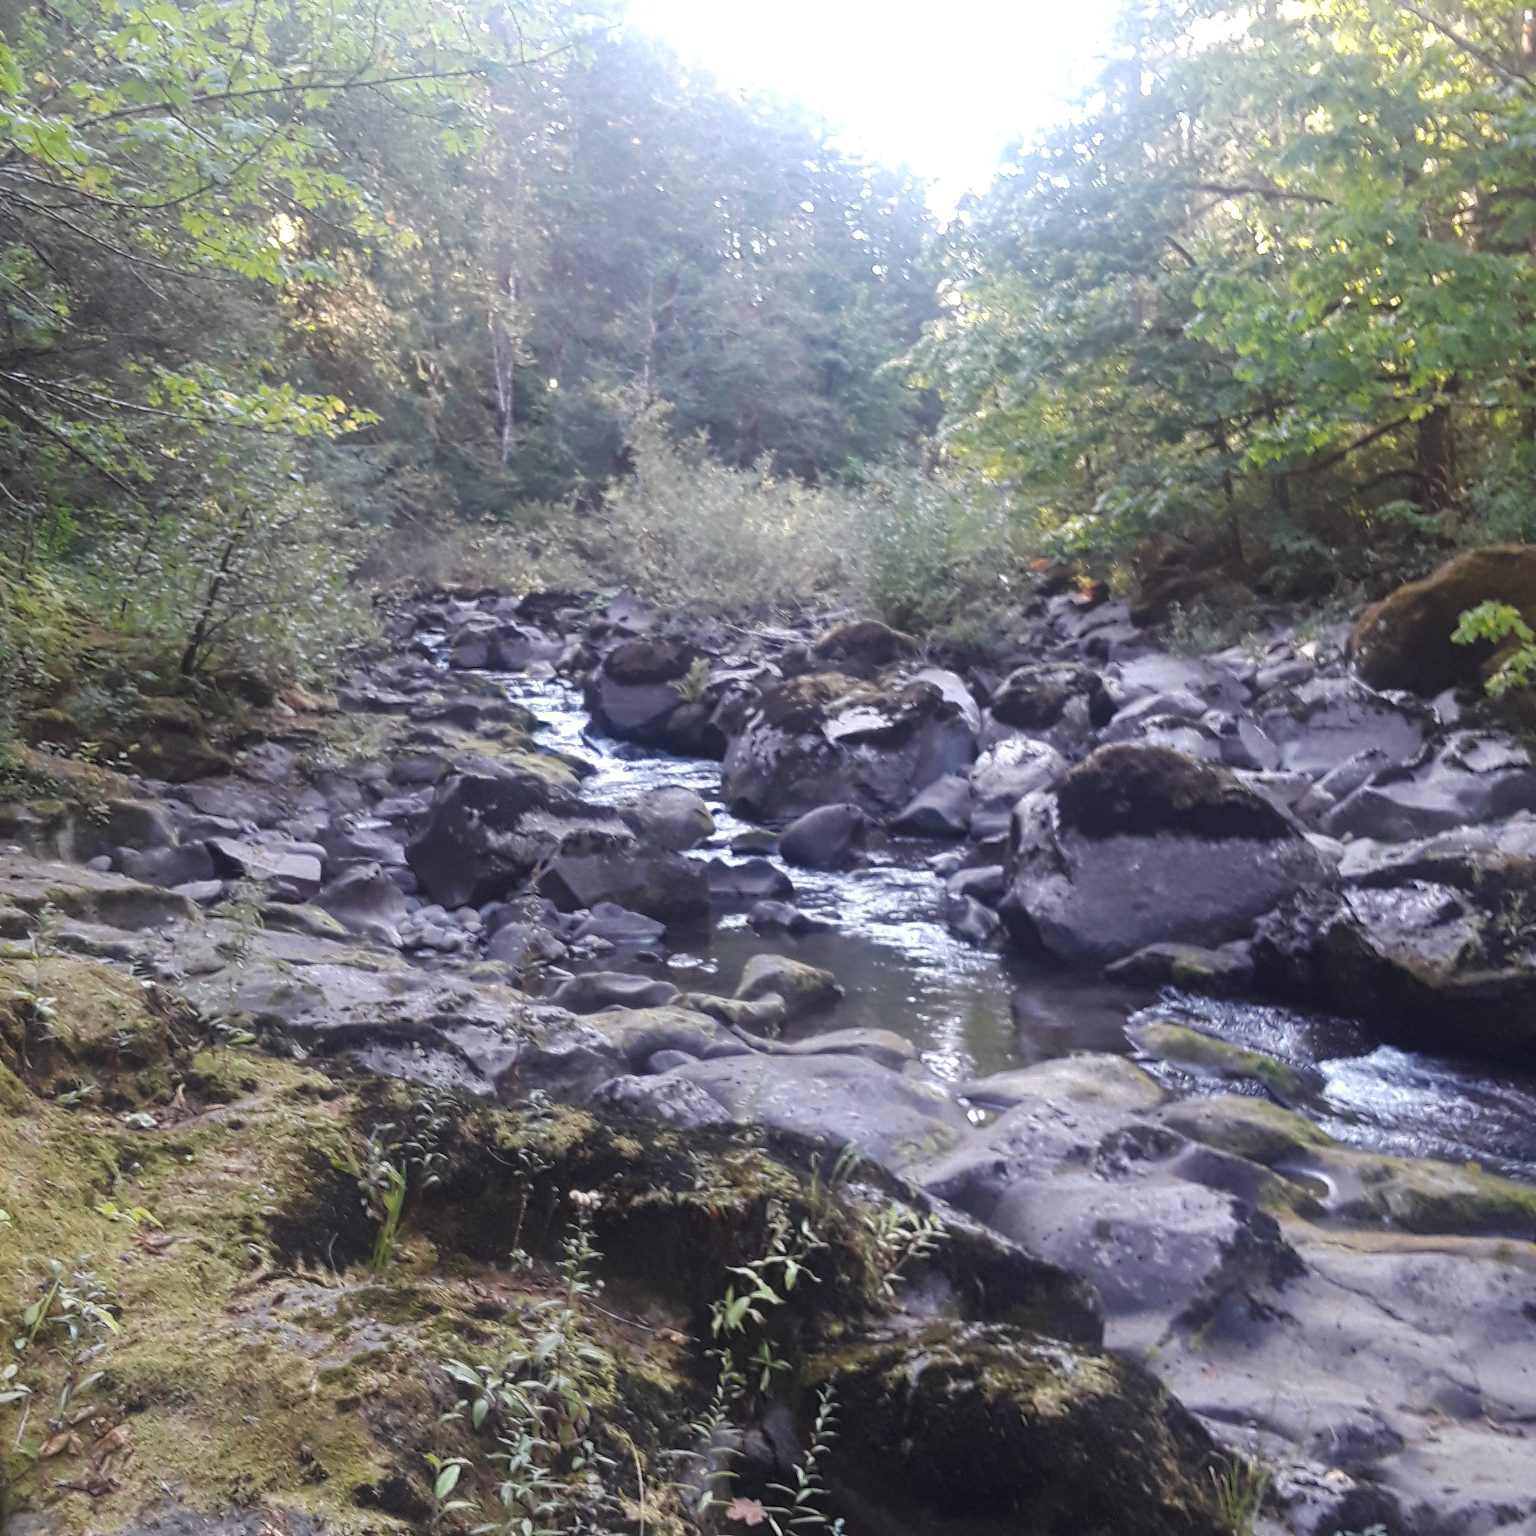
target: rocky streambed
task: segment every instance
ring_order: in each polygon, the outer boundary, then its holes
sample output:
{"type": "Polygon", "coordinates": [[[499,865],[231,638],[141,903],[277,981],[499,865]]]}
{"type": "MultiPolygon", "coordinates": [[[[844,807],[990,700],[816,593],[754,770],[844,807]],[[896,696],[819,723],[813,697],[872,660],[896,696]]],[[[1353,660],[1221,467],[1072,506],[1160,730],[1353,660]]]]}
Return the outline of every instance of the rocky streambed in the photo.
{"type": "MultiPolygon", "coordinates": [[[[905,637],[874,624],[747,633],[562,594],[457,594],[413,606],[395,624],[397,652],[345,679],[327,720],[277,720],[218,777],[131,787],[85,814],[54,803],[7,808],[0,921],[33,948],[41,912],[59,950],[134,971],[289,1058],[501,1106],[557,1102],[586,1117],[583,1141],[683,1149],[765,1134],[818,1180],[840,1148],[946,1230],[951,1263],[911,1274],[849,1358],[837,1326],[800,1341],[792,1380],[758,1407],[767,1426],[808,1388],[837,1376],[846,1448],[834,1490],[860,1529],[1196,1530],[1237,1524],[1230,1479],[1200,1464],[1202,1434],[1255,1459],[1267,1517],[1298,1533],[1536,1530],[1536,1186],[1536,923],[1536,771],[1519,740],[1481,718],[1471,690],[1426,700],[1373,688],[1346,663],[1342,636],[1274,632],[1250,648],[1194,659],[1161,652],[1116,603],[1060,595],[1025,615],[1010,666],[961,674],[930,664],[905,637]],[[1110,1418],[1040,1441],[1040,1354],[1101,1344],[1103,1366],[1052,1356],[1051,1387],[1086,1372],[1110,1418]],[[1112,1447],[1138,1497],[1099,1510],[1069,1468],[1112,1447]],[[924,1448],[899,1491],[868,1469],[915,1436],[924,1448]],[[1150,1371],[1196,1418],[1160,1427],[1158,1402],[1127,1372],[1150,1371]]],[[[614,1216],[629,1244],[647,1248],[643,1215],[614,1216]]]]}

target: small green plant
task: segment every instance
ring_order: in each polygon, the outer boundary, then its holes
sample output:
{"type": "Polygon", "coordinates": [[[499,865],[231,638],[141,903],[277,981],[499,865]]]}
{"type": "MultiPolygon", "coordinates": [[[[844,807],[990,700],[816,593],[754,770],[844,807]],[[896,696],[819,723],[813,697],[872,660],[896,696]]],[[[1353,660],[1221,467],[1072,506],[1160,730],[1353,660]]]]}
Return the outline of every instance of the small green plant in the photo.
{"type": "Polygon", "coordinates": [[[6,997],[21,1007],[23,1030],[22,1051],[25,1062],[28,1043],[50,1036],[59,1000],[48,992],[45,969],[48,960],[55,951],[60,914],[51,904],[45,904],[37,911],[31,930],[20,946],[20,959],[27,972],[20,985],[13,986],[6,997]]]}
{"type": "Polygon", "coordinates": [[[698,703],[703,699],[707,691],[710,677],[710,664],[708,658],[701,656],[694,660],[683,677],[674,681],[670,685],[683,703],[698,703]]]}
{"type": "Polygon", "coordinates": [[[361,1157],[355,1160],[351,1170],[358,1181],[363,1207],[379,1227],[368,1267],[373,1274],[384,1274],[394,1259],[407,1200],[413,1181],[419,1195],[438,1186],[447,1159],[439,1146],[451,1122],[452,1101],[430,1094],[416,1102],[404,1127],[389,1122],[374,1128],[366,1140],[361,1157]]]}
{"type": "Polygon", "coordinates": [[[1221,1524],[1235,1536],[1251,1536],[1270,1487],[1271,1477],[1269,1469],[1256,1457],[1247,1457],[1234,1453],[1227,1456],[1211,1473],[1221,1524]]]}
{"type": "Polygon", "coordinates": [[[444,1458],[428,1451],[424,1457],[431,1473],[431,1511],[429,1519],[429,1530],[434,1533],[440,1529],[444,1518],[449,1514],[474,1508],[471,1501],[453,1497],[464,1472],[471,1464],[467,1458],[461,1457],[444,1458]]]}
{"type": "Polygon", "coordinates": [[[1489,601],[1464,612],[1451,638],[1454,643],[1464,645],[1486,642],[1501,647],[1513,640],[1513,647],[1486,682],[1487,692],[1497,697],[1517,688],[1529,688],[1536,679],[1536,632],[1513,605],[1489,601]]]}

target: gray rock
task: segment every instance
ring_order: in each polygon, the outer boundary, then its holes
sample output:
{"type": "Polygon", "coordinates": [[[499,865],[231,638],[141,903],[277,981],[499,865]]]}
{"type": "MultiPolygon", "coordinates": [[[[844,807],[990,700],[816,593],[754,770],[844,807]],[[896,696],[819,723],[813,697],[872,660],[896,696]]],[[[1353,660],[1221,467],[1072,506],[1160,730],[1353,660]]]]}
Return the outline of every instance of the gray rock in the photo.
{"type": "Polygon", "coordinates": [[[890,823],[891,830],[900,835],[929,838],[960,838],[966,836],[970,826],[971,794],[967,777],[952,773],[939,778],[918,792],[890,823]]]}
{"type": "Polygon", "coordinates": [[[783,898],[793,898],[795,890],[792,880],[785,872],[766,859],[753,858],[734,863],[719,859],[710,859],[703,867],[711,897],[722,904],[744,904],[783,898]]]}
{"type": "Polygon", "coordinates": [[[1268,739],[1280,749],[1280,767],[1321,778],[1364,751],[1374,751],[1399,764],[1416,756],[1434,723],[1422,706],[1391,700],[1350,678],[1316,678],[1284,693],[1265,698],[1256,721],[1268,739]]]}
{"type": "Polygon", "coordinates": [[[622,850],[607,852],[558,854],[542,868],[537,888],[563,911],[594,907],[601,902],[611,902],[670,925],[706,919],[710,910],[710,884],[704,867],[678,854],[661,852],[638,853],[622,850]]]}
{"type": "Polygon", "coordinates": [[[595,937],[604,939],[616,947],[650,947],[660,943],[666,931],[664,923],[610,901],[599,901],[584,915],[579,914],[571,930],[571,937],[578,940],[595,937]]]}
{"type": "Polygon", "coordinates": [[[398,947],[401,941],[399,926],[406,914],[406,899],[378,864],[364,864],[349,870],[323,888],[316,899],[319,906],[334,918],[349,932],[372,938],[379,942],[398,947]]]}
{"type": "Polygon", "coordinates": [[[221,837],[207,840],[207,848],[217,873],[230,878],[253,880],[266,884],[279,884],[298,894],[299,899],[306,900],[318,893],[323,883],[321,859],[314,854],[291,852],[221,837]]]}
{"type": "Polygon", "coordinates": [[[191,842],[175,846],[165,846],[142,852],[126,851],[118,861],[121,872],[132,879],[171,887],[214,879],[216,872],[214,857],[203,842],[191,842]]]}
{"type": "Polygon", "coordinates": [[[553,1004],[579,1014],[597,1013],[614,1008],[642,1009],[664,1007],[678,1000],[679,988],[667,981],[639,975],[599,971],[580,974],[562,982],[549,996],[553,1004]]]}
{"type": "Polygon", "coordinates": [[[618,813],[644,843],[664,851],[683,852],[695,847],[713,835],[715,828],[714,820],[703,798],[689,789],[668,786],[649,790],[617,807],[618,813]]]}
{"type": "Polygon", "coordinates": [[[784,1002],[789,1019],[796,1019],[832,1006],[842,997],[844,991],[830,972],[778,955],[763,954],[753,956],[745,965],[735,995],[736,999],[750,1001],[776,996],[784,1002]]]}
{"type": "Polygon", "coordinates": [[[776,900],[765,900],[754,903],[746,916],[749,924],[756,933],[786,933],[793,936],[829,931],[835,926],[828,921],[812,916],[785,902],[776,900]]]}
{"type": "Polygon", "coordinates": [[[852,867],[863,857],[868,823],[860,807],[850,804],[823,805],[799,817],[785,828],[779,840],[780,856],[788,863],[802,867],[822,869],[844,869],[852,867]]]}
{"type": "Polygon", "coordinates": [[[810,1056],[758,1055],[697,1063],[671,1074],[705,1089],[738,1123],[762,1125],[803,1135],[833,1146],[851,1145],[880,1166],[899,1170],[957,1143],[966,1122],[944,1091],[928,1080],[898,1073],[857,1055],[810,1056]]]}
{"type": "Polygon", "coordinates": [[[970,770],[969,779],[972,797],[971,834],[981,841],[1007,836],[1013,808],[1025,795],[1050,787],[1067,769],[1066,760],[1048,743],[1023,736],[1012,736],[984,750],[970,770]]]}

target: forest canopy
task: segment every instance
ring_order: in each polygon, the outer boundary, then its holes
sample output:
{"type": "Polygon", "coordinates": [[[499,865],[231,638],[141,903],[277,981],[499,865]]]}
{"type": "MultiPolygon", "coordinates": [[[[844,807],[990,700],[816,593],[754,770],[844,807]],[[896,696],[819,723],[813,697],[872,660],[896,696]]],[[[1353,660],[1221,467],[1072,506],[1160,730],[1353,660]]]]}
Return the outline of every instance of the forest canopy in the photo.
{"type": "Polygon", "coordinates": [[[1536,125],[1536,32],[1528,11],[1444,0],[1163,0],[1125,5],[1112,58],[1071,119],[1009,152],[994,181],[941,230],[910,173],[860,162],[801,109],[724,90],[600,9],[406,0],[0,0],[0,657],[10,699],[57,694],[89,636],[137,649],[148,676],[196,681],[232,664],[273,678],[322,670],[355,629],[368,578],[442,571],[441,549],[516,550],[527,563],[737,607],[860,605],[917,628],[980,631],[1044,558],[1136,573],[1180,550],[1268,595],[1312,599],[1421,568],[1455,545],[1532,536],[1536,462],[1535,189],[1527,168],[1536,125]]]}

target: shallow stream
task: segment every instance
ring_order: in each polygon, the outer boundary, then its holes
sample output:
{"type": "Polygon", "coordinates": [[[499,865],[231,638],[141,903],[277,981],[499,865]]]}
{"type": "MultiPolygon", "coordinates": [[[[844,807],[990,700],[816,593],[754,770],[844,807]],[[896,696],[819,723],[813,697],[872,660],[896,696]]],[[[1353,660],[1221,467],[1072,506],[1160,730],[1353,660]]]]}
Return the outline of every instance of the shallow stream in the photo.
{"type": "MultiPolygon", "coordinates": [[[[624,961],[624,969],[659,970],[685,989],[731,993],[747,958],[768,949],[833,971],[846,991],[840,1006],[816,1020],[817,1029],[863,1026],[891,1029],[910,1039],[934,1073],[953,1083],[1081,1050],[1131,1052],[1123,1026],[1141,1008],[1319,1072],[1322,1086],[1307,1111],[1331,1134],[1354,1146],[1479,1164],[1487,1169],[1536,1179],[1536,1074],[1522,1075],[1377,1045],[1350,1022],[1269,1006],[1123,988],[973,946],[950,933],[942,916],[943,884],[926,864],[943,844],[895,839],[872,843],[867,867],[841,874],[786,867],[801,911],[836,924],[830,931],[800,937],[755,935],[742,913],[724,913],[712,932],[658,963],[624,961]]],[[[497,681],[541,722],[539,742],[593,765],[580,791],[590,802],[611,805],[662,785],[691,788],[709,802],[718,830],[694,857],[736,859],[731,843],[754,829],[721,804],[719,764],[680,758],[594,735],[578,692],[560,679],[503,675],[497,681]]],[[[1182,1092],[1233,1091],[1238,1083],[1197,1079],[1151,1062],[1151,1070],[1182,1092]]]]}

